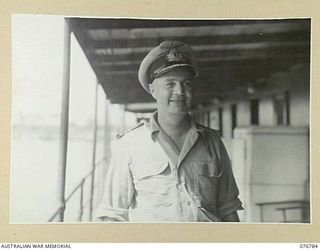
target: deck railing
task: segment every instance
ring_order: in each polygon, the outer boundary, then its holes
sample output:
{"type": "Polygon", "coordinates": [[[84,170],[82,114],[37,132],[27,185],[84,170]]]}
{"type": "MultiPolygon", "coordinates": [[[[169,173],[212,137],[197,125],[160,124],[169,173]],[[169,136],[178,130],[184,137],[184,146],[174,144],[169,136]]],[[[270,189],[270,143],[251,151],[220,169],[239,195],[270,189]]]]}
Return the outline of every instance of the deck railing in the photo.
{"type": "MultiPolygon", "coordinates": [[[[52,215],[48,220],[48,222],[53,222],[61,212],[65,210],[67,204],[70,200],[77,192],[78,191],[80,192],[79,207],[78,221],[83,221],[83,216],[85,208],[91,204],[92,204],[94,198],[93,196],[95,195],[90,195],[89,199],[85,201],[84,198],[84,188],[86,183],[94,173],[97,169],[99,167],[103,166],[106,161],[106,158],[104,158],[99,161],[95,163],[95,165],[94,169],[84,176],[78,184],[76,185],[65,199],[64,204],[59,207],[52,215]]],[[[93,209],[90,206],[90,218],[92,218],[93,209]]]]}
{"type": "Polygon", "coordinates": [[[267,214],[266,208],[269,208],[269,213],[281,212],[282,218],[282,220],[277,222],[292,223],[309,223],[310,221],[310,205],[309,201],[303,200],[287,200],[289,201],[267,202],[261,203],[257,203],[257,204],[260,208],[260,218],[261,222],[271,222],[265,217],[268,217],[267,214]],[[290,215],[290,211],[294,212],[296,212],[290,215]]]}

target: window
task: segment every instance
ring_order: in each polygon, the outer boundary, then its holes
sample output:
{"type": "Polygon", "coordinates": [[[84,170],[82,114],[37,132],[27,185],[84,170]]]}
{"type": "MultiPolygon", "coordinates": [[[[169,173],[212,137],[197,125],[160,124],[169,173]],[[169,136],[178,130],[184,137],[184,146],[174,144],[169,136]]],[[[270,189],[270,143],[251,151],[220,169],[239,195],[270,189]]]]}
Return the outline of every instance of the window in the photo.
{"type": "Polygon", "coordinates": [[[207,123],[206,122],[207,127],[209,127],[210,129],[211,125],[211,114],[209,110],[207,113],[206,111],[206,115],[207,123]]]}
{"type": "Polygon", "coordinates": [[[231,106],[231,115],[232,131],[232,137],[234,137],[234,129],[236,128],[237,124],[237,106],[238,105],[234,104],[232,105],[231,106]]]}
{"type": "Polygon", "coordinates": [[[220,136],[223,137],[223,108],[219,108],[218,110],[219,122],[219,128],[220,136]]]}
{"type": "Polygon", "coordinates": [[[274,98],[274,108],[275,120],[277,125],[289,125],[290,123],[290,100],[289,91],[286,91],[286,92],[282,94],[275,97],[274,98]]]}
{"type": "Polygon", "coordinates": [[[259,99],[252,99],[250,102],[251,119],[251,125],[258,125],[259,123],[259,99]]]}

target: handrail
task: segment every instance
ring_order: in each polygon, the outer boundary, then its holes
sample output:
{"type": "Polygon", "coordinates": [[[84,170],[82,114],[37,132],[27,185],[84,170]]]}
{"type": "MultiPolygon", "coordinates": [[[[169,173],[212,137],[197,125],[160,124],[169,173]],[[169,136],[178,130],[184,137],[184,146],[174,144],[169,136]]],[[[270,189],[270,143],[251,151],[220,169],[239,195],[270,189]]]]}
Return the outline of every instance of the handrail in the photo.
{"type": "Polygon", "coordinates": [[[60,206],[56,211],[57,212],[53,213],[53,215],[49,218],[48,222],[52,222],[60,212],[60,211],[63,207],[64,206],[60,206]]]}
{"type": "MultiPolygon", "coordinates": [[[[264,222],[264,211],[263,211],[266,206],[282,206],[277,208],[278,207],[273,208],[277,211],[281,211],[282,212],[283,222],[305,222],[307,219],[304,213],[304,210],[308,208],[310,203],[306,200],[283,200],[285,201],[265,202],[256,203],[256,205],[258,205],[260,209],[260,216],[261,222],[264,222]],[[294,209],[300,209],[302,214],[302,216],[300,220],[296,220],[290,221],[287,220],[287,213],[286,215],[287,210],[292,210],[294,209]],[[286,205],[287,203],[287,206],[283,206],[286,205]]],[[[306,212],[308,213],[308,211],[305,211],[306,212]]]]}
{"type": "MultiPolygon", "coordinates": [[[[97,162],[96,161],[95,166],[93,170],[92,170],[88,173],[82,178],[81,179],[80,183],[76,185],[67,197],[64,202],[64,205],[62,205],[59,207],[58,208],[48,220],[48,222],[52,222],[56,217],[60,213],[61,209],[64,209],[65,205],[72,197],[76,192],[79,189],[83,190],[83,187],[88,178],[91,176],[98,166],[102,165],[106,160],[106,157],[104,157],[97,162]]],[[[83,208],[87,206],[89,202],[85,202],[87,203],[81,206],[80,204],[80,213],[79,218],[81,222],[83,212],[83,208]]],[[[80,200],[81,198],[83,203],[83,196],[82,196],[81,195],[80,200]]],[[[83,193],[81,194],[83,195],[83,193]]],[[[90,199],[89,200],[90,202],[90,199]]]]}
{"type": "Polygon", "coordinates": [[[72,197],[77,190],[83,185],[86,180],[86,178],[83,178],[81,179],[85,181],[82,181],[77,185],[75,187],[67,197],[65,200],[65,202],[68,202],[72,197]]]}
{"type": "Polygon", "coordinates": [[[256,203],[256,205],[260,206],[271,205],[275,205],[287,203],[291,204],[292,203],[298,203],[307,204],[310,202],[306,200],[283,200],[285,201],[280,201],[268,202],[264,202],[256,203]]]}

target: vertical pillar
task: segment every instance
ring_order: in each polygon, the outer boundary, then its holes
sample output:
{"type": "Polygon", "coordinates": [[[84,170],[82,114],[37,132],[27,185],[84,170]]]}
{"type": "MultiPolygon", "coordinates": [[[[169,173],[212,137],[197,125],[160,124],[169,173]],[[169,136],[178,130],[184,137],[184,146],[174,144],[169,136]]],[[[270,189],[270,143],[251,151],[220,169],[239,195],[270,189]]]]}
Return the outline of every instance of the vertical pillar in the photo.
{"type": "Polygon", "coordinates": [[[126,130],[125,115],[125,105],[121,105],[121,133],[125,132],[126,130]]]}
{"type": "Polygon", "coordinates": [[[58,221],[64,221],[65,201],[65,189],[66,171],[67,157],[68,135],[69,114],[70,80],[70,37],[71,33],[69,24],[67,19],[65,19],[64,28],[64,44],[63,67],[63,75],[62,96],[60,124],[59,160],[58,179],[58,197],[60,210],[58,216],[58,221]]]}
{"type": "Polygon", "coordinates": [[[92,161],[91,181],[90,198],[90,221],[92,221],[93,210],[94,194],[95,179],[96,159],[96,154],[97,128],[97,113],[98,95],[98,82],[96,83],[95,96],[95,100],[94,119],[94,123],[93,142],[92,161]]]}
{"type": "Polygon", "coordinates": [[[101,200],[103,195],[104,190],[103,190],[105,178],[107,173],[110,155],[111,139],[111,127],[109,123],[109,113],[110,103],[105,97],[105,111],[104,130],[103,149],[104,164],[101,169],[100,190],[99,196],[99,200],[101,200]]]}

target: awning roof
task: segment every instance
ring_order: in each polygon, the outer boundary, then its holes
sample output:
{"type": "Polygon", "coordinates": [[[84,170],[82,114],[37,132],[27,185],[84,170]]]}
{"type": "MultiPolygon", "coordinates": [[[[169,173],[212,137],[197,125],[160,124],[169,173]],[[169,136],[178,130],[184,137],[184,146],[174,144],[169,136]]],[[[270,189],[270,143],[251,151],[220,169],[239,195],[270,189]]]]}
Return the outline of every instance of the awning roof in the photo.
{"type": "Polygon", "coordinates": [[[246,95],[248,86],[254,86],[259,87],[272,73],[289,69],[293,66],[299,64],[308,64],[310,60],[310,19],[248,20],[159,20],[129,19],[69,18],[71,28],[77,38],[108,98],[113,103],[125,104],[150,102],[154,100],[150,96],[139,84],[137,74],[140,62],[150,49],[164,40],[177,40],[188,43],[195,50],[200,71],[194,87],[194,102],[205,104],[218,99],[223,99],[246,95]]]}

